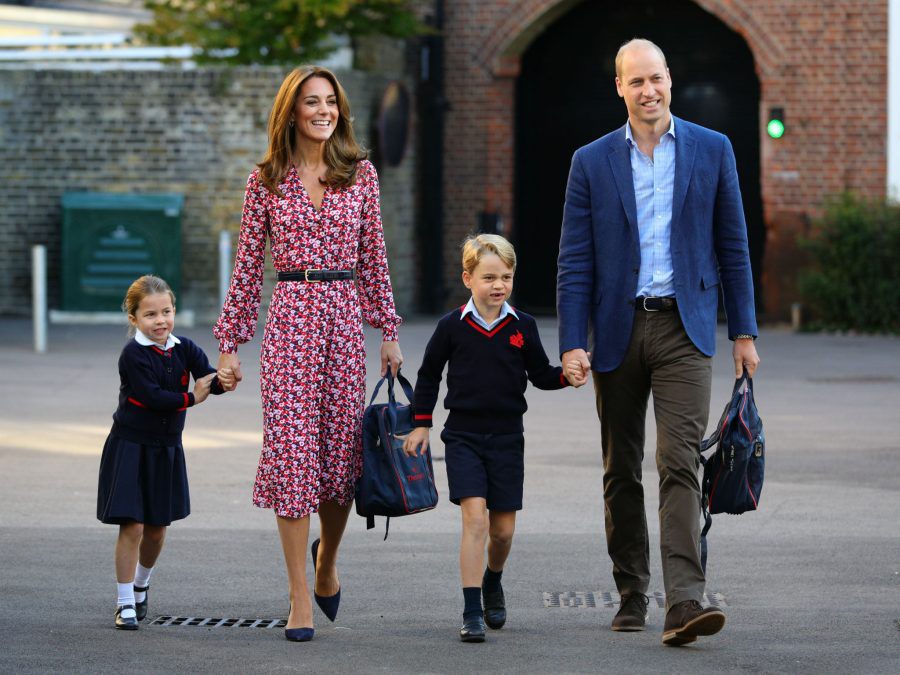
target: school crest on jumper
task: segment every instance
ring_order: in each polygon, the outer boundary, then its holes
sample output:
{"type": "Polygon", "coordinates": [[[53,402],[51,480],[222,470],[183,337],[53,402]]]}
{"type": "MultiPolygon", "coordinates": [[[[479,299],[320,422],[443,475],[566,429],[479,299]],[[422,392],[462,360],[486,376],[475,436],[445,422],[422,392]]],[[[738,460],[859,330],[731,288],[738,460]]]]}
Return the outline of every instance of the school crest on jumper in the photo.
{"type": "Polygon", "coordinates": [[[509,340],[510,344],[517,348],[521,349],[524,345],[524,337],[520,331],[517,331],[516,333],[510,336],[509,340]]]}

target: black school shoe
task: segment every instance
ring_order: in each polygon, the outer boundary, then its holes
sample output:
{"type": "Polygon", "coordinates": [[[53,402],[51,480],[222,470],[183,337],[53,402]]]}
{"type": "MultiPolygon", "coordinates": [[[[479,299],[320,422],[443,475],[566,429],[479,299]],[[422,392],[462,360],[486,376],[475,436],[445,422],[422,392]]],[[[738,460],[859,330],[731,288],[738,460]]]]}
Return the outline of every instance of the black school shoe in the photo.
{"type": "Polygon", "coordinates": [[[135,609],[138,621],[142,621],[147,617],[149,594],[148,592],[149,586],[141,587],[134,586],[133,588],[135,592],[141,592],[145,593],[144,601],[135,603],[135,609]]]}
{"type": "Polygon", "coordinates": [[[117,607],[115,615],[115,625],[116,629],[125,630],[137,630],[139,626],[138,621],[136,617],[122,617],[122,610],[135,610],[135,605],[126,605],[117,607]]]}
{"type": "Polygon", "coordinates": [[[505,605],[505,598],[502,585],[498,584],[498,590],[493,592],[487,592],[482,585],[482,591],[484,611],[484,621],[488,627],[495,630],[502,628],[506,621],[507,615],[505,605]]]}
{"type": "Polygon", "coordinates": [[[476,616],[465,620],[459,631],[459,636],[461,641],[466,642],[480,643],[485,641],[486,625],[482,616],[476,616]]]}

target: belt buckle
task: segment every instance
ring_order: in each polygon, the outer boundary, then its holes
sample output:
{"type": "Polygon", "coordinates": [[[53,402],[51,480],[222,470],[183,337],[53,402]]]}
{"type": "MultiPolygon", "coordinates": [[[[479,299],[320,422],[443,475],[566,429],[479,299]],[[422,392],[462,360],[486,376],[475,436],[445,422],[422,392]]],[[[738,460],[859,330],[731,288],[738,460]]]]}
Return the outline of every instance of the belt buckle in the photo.
{"type": "Polygon", "coordinates": [[[644,310],[650,312],[656,312],[661,311],[658,309],[653,309],[648,307],[647,304],[647,300],[652,299],[650,296],[646,296],[643,298],[642,305],[644,310]]]}
{"type": "Polygon", "coordinates": [[[320,269],[304,269],[304,281],[308,283],[319,283],[323,280],[319,279],[310,279],[308,275],[311,272],[320,272],[320,269]]]}

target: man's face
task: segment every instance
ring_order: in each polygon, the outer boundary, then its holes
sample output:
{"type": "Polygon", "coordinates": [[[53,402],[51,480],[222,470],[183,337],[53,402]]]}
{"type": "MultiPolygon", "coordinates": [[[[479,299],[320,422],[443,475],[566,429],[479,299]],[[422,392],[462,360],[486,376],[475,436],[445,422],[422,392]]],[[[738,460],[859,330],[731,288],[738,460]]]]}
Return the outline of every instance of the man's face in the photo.
{"type": "Polygon", "coordinates": [[[627,50],[623,56],[620,76],[616,77],[617,92],[624,100],[631,120],[635,123],[654,124],[668,119],[671,96],[671,77],[661,55],[651,47],[638,46],[627,50]]]}

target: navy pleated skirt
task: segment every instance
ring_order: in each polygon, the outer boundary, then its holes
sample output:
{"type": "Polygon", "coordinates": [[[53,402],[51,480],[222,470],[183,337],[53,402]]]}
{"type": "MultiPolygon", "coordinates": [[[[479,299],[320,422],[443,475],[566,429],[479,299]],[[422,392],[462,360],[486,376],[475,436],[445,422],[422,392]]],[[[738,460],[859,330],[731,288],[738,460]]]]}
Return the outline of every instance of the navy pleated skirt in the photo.
{"type": "Polygon", "coordinates": [[[190,497],[183,449],[180,445],[170,446],[137,443],[110,433],[105,443],[100,464],[97,509],[97,518],[104,523],[120,524],[132,521],[150,525],[168,525],[173,521],[185,518],[190,512],[190,497]]]}

